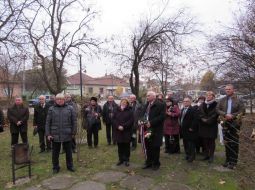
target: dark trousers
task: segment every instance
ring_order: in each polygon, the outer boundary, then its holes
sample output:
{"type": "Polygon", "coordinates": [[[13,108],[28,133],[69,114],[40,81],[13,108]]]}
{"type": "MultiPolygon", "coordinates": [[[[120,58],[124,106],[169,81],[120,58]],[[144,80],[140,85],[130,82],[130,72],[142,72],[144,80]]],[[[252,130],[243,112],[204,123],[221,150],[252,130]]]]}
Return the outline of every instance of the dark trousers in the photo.
{"type": "Polygon", "coordinates": [[[76,139],[75,138],[76,137],[72,138],[72,150],[76,150],[76,139]]]}
{"type": "Polygon", "coordinates": [[[239,146],[239,128],[240,128],[239,126],[233,127],[234,126],[229,126],[229,129],[224,132],[225,149],[226,157],[226,162],[227,162],[233,165],[236,165],[238,160],[239,146]]]}
{"type": "Polygon", "coordinates": [[[159,162],[160,156],[160,146],[153,146],[152,142],[147,140],[146,139],[145,143],[147,155],[146,165],[150,165],[158,167],[160,166],[160,160],[159,162]]]}
{"type": "Polygon", "coordinates": [[[28,141],[27,132],[20,132],[18,133],[12,133],[11,136],[11,145],[18,144],[19,137],[19,133],[21,137],[23,143],[28,143],[28,141]]]}
{"type": "Polygon", "coordinates": [[[195,158],[196,149],[196,145],[195,140],[183,139],[183,143],[186,156],[187,160],[194,160],[195,158]]]}
{"type": "Polygon", "coordinates": [[[49,141],[48,140],[46,136],[45,135],[45,130],[40,130],[39,128],[38,132],[39,140],[39,144],[41,151],[45,151],[45,145],[47,150],[51,150],[51,142],[49,141]]]}
{"type": "Polygon", "coordinates": [[[196,141],[196,153],[200,153],[200,149],[202,148],[202,152],[203,154],[205,150],[204,141],[203,143],[203,138],[199,137],[198,137],[196,141]]]}
{"type": "Polygon", "coordinates": [[[138,147],[137,146],[137,131],[135,130],[132,131],[131,142],[131,146],[134,148],[138,147]]]}
{"type": "Polygon", "coordinates": [[[171,153],[180,153],[180,146],[179,139],[179,135],[166,135],[164,136],[165,138],[165,148],[166,152],[171,153]]]}
{"type": "Polygon", "coordinates": [[[203,138],[203,142],[204,152],[205,156],[209,157],[213,157],[214,156],[215,148],[215,139],[213,138],[203,138]]]}
{"type": "MultiPolygon", "coordinates": [[[[59,162],[59,157],[61,146],[61,142],[52,142],[52,158],[53,170],[58,170],[60,169],[59,162]]],[[[66,141],[68,142],[62,142],[63,147],[65,151],[66,157],[66,166],[68,169],[73,168],[73,164],[72,151],[72,142],[70,141],[66,141]]]]}
{"type": "Polygon", "coordinates": [[[130,143],[117,143],[118,147],[118,151],[119,161],[129,161],[130,153],[130,143]]]}
{"type": "Polygon", "coordinates": [[[114,136],[114,131],[112,125],[113,124],[106,124],[106,132],[107,140],[108,144],[111,144],[112,141],[115,145],[116,144],[114,136]]]}
{"type": "Polygon", "coordinates": [[[93,135],[94,144],[95,148],[98,144],[98,127],[89,127],[91,128],[87,129],[87,142],[89,147],[93,146],[92,145],[92,137],[93,135]]]}

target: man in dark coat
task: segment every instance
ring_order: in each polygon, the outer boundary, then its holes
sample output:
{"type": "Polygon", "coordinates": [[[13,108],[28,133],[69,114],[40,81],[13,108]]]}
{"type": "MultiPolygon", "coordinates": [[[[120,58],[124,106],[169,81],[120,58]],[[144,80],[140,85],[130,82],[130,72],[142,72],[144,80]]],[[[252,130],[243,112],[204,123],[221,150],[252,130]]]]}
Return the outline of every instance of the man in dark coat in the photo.
{"type": "Polygon", "coordinates": [[[221,121],[222,119],[223,131],[223,136],[225,144],[226,161],[223,165],[224,167],[228,167],[229,169],[233,169],[236,165],[238,160],[239,146],[239,135],[240,129],[242,122],[242,116],[245,112],[245,108],[243,102],[235,96],[234,89],[233,85],[229,84],[225,86],[226,97],[222,98],[217,105],[217,111],[220,116],[221,121]]]}
{"type": "Polygon", "coordinates": [[[165,104],[156,99],[156,93],[151,91],[150,90],[147,94],[147,103],[144,110],[144,116],[147,121],[146,127],[151,130],[151,136],[145,139],[145,143],[147,155],[147,158],[144,166],[143,169],[146,169],[152,167],[153,170],[158,170],[160,166],[160,160],[159,162],[160,154],[160,146],[162,145],[163,131],[163,127],[165,116],[165,104]]]}
{"type": "Polygon", "coordinates": [[[29,109],[23,105],[23,101],[21,97],[17,97],[16,99],[15,97],[15,102],[14,106],[8,109],[7,114],[8,119],[10,123],[11,142],[11,145],[17,144],[18,143],[19,135],[20,133],[21,138],[23,143],[28,143],[27,131],[29,115],[29,109]]]}
{"type": "Polygon", "coordinates": [[[103,117],[103,122],[105,123],[106,127],[106,133],[108,145],[110,145],[113,140],[113,144],[116,144],[116,142],[114,138],[114,133],[112,124],[112,119],[114,115],[114,113],[117,109],[118,105],[115,103],[114,98],[113,96],[108,96],[108,99],[106,103],[104,104],[103,109],[102,115],[103,117]]]}
{"type": "Polygon", "coordinates": [[[134,118],[134,121],[132,129],[131,144],[132,150],[135,150],[137,146],[137,136],[138,124],[138,120],[141,116],[142,111],[142,107],[140,103],[136,100],[136,96],[133,94],[129,96],[130,106],[132,110],[134,118]]]}
{"type": "MultiPolygon", "coordinates": [[[[204,153],[205,149],[202,137],[198,136],[197,140],[196,141],[196,153],[199,154],[200,152],[201,147],[202,149],[202,153],[204,153]]],[[[199,113],[199,109],[200,105],[204,103],[206,98],[204,97],[206,96],[200,96],[195,103],[196,103],[193,107],[197,112],[198,115],[199,113]]]]}
{"type": "Polygon", "coordinates": [[[4,130],[4,115],[2,110],[0,107],[0,132],[3,132],[4,130]]]}
{"type": "Polygon", "coordinates": [[[46,105],[45,96],[41,95],[40,97],[39,95],[39,104],[35,106],[34,111],[34,117],[33,122],[34,130],[37,130],[39,138],[40,150],[39,154],[45,151],[45,143],[46,145],[47,151],[50,151],[51,149],[51,145],[50,141],[48,141],[45,135],[45,129],[46,119],[49,107],[49,106],[47,103],[46,105]]]}
{"type": "Polygon", "coordinates": [[[65,151],[66,157],[66,165],[68,170],[74,172],[73,164],[72,151],[72,139],[75,137],[77,129],[77,117],[75,112],[72,106],[65,104],[65,99],[64,95],[60,94],[59,93],[56,97],[56,104],[53,106],[49,108],[47,117],[46,122],[46,135],[48,139],[52,141],[52,155],[53,173],[58,173],[60,169],[59,162],[59,155],[61,147],[61,143],[62,144],[65,151]]]}
{"type": "Polygon", "coordinates": [[[183,101],[183,107],[181,111],[180,120],[181,132],[183,140],[184,148],[186,155],[185,159],[189,162],[193,162],[194,158],[195,160],[195,155],[196,141],[198,136],[198,132],[197,113],[195,109],[191,106],[191,102],[192,102],[190,97],[186,97],[183,101]]]}
{"type": "Polygon", "coordinates": [[[101,106],[97,104],[97,98],[95,97],[91,97],[90,99],[90,103],[85,109],[83,112],[84,114],[83,116],[86,123],[87,137],[87,141],[89,148],[92,148],[92,136],[93,134],[94,146],[96,149],[98,145],[98,133],[101,128],[101,115],[102,111],[101,106]]]}
{"type": "Polygon", "coordinates": [[[51,95],[50,98],[50,99],[47,104],[48,104],[49,107],[54,106],[55,102],[55,95],[51,95]]]}

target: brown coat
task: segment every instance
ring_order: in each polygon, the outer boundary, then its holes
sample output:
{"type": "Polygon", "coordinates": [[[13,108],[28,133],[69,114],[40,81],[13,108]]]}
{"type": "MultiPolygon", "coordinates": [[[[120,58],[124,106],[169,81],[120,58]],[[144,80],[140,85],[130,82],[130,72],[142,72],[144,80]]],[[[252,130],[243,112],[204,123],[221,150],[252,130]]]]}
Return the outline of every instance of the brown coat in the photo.
{"type": "Polygon", "coordinates": [[[12,133],[27,132],[28,121],[29,117],[29,111],[27,107],[23,106],[24,105],[18,106],[14,105],[14,106],[8,109],[7,113],[7,117],[10,123],[10,132],[12,133]],[[17,126],[17,122],[20,121],[23,123],[19,126],[17,126]]]}
{"type": "MultiPolygon", "coordinates": [[[[241,125],[241,120],[238,121],[236,120],[238,115],[241,115],[245,113],[245,108],[243,102],[235,96],[232,96],[232,106],[231,113],[234,117],[233,122],[233,124],[240,125],[241,125]]],[[[216,110],[219,115],[224,117],[227,113],[227,96],[226,96],[219,101],[217,105],[216,110]]]]}

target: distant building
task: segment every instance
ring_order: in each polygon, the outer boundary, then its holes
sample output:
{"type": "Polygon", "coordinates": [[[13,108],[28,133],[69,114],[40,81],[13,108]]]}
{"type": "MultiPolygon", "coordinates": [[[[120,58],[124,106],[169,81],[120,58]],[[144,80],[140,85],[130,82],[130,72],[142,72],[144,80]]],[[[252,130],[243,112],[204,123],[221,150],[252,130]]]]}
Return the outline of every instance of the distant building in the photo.
{"type": "Polygon", "coordinates": [[[3,98],[9,98],[17,96],[21,96],[22,94],[22,81],[21,83],[18,79],[14,79],[13,75],[5,73],[6,72],[0,69],[0,97],[3,98]]]}
{"type": "MultiPolygon", "coordinates": [[[[89,76],[89,75],[82,73],[82,84],[83,96],[92,96],[92,95],[96,96],[105,97],[109,95],[119,96],[123,93],[130,92],[130,90],[129,83],[123,79],[120,78],[113,75],[107,75],[100,77],[94,78],[89,76]]],[[[77,74],[72,75],[67,78],[67,88],[65,89],[65,93],[68,93],[76,95],[80,95],[80,73],[75,73],[77,74]]]]}

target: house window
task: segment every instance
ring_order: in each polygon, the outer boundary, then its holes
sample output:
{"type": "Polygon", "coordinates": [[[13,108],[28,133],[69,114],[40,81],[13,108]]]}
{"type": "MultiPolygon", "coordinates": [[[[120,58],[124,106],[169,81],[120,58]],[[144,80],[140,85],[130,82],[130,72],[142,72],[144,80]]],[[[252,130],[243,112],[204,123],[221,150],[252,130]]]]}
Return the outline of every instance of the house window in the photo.
{"type": "Polygon", "coordinates": [[[93,94],[93,87],[90,87],[88,88],[89,94],[93,94]]]}
{"type": "Polygon", "coordinates": [[[100,94],[103,94],[104,92],[104,88],[100,88],[99,91],[100,94]]]}

